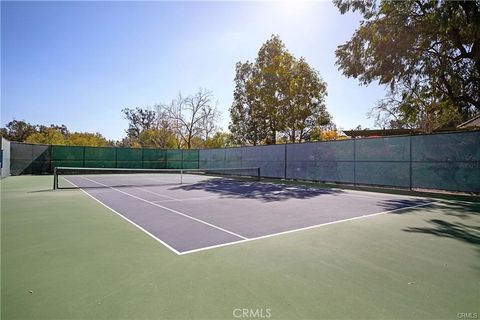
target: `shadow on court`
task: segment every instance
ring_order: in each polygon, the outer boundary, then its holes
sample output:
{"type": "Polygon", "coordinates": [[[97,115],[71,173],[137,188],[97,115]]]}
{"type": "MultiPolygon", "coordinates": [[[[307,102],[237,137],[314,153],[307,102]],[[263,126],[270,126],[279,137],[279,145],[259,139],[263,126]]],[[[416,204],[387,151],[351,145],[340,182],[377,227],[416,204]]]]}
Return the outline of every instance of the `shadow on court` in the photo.
{"type": "Polygon", "coordinates": [[[185,191],[198,190],[214,193],[226,198],[243,199],[254,199],[267,202],[280,201],[291,199],[307,199],[324,195],[332,195],[344,193],[342,191],[338,190],[298,187],[279,184],[262,183],[254,182],[242,182],[230,180],[219,180],[213,180],[186,185],[183,185],[172,188],[169,190],[181,190],[185,191]]]}
{"type": "Polygon", "coordinates": [[[407,232],[419,233],[423,233],[443,237],[449,238],[462,241],[468,243],[476,245],[480,245],[480,226],[474,226],[459,222],[455,222],[453,223],[438,219],[432,219],[428,221],[430,223],[430,227],[410,227],[403,230],[407,232]]]}
{"type": "Polygon", "coordinates": [[[403,214],[410,213],[409,208],[416,206],[423,206],[426,208],[435,204],[431,200],[425,199],[410,198],[408,199],[394,199],[382,200],[378,202],[378,205],[383,208],[383,211],[393,211],[392,214],[403,214]],[[399,210],[403,208],[408,210],[399,210]]]}
{"type": "Polygon", "coordinates": [[[432,209],[443,209],[445,215],[452,216],[462,219],[462,221],[448,221],[440,219],[433,219],[427,220],[428,226],[422,227],[409,227],[404,229],[404,231],[414,233],[422,233],[457,240],[478,246],[480,243],[480,225],[473,223],[472,219],[473,219],[480,214],[480,204],[476,203],[463,203],[461,204],[448,204],[447,208],[433,205],[432,209]]]}

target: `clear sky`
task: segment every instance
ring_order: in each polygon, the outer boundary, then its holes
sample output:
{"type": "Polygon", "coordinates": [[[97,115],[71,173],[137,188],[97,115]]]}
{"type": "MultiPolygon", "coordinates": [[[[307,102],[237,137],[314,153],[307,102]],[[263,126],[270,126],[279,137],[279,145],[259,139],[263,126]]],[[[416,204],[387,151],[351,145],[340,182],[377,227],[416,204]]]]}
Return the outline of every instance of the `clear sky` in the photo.
{"type": "Polygon", "coordinates": [[[237,61],[253,60],[262,44],[273,34],[278,34],[290,52],[297,57],[305,57],[311,66],[318,70],[328,86],[327,108],[339,128],[350,129],[359,126],[373,128],[373,120],[367,118],[366,114],[384,94],[384,89],[374,84],[367,87],[358,85],[358,81],[344,77],[334,64],[336,47],[349,39],[359,25],[359,16],[351,13],[342,16],[330,2],[302,2],[296,1],[274,2],[1,2],[1,122],[2,126],[14,118],[37,124],[65,124],[72,131],[99,132],[109,139],[121,140],[128,125],[121,112],[124,107],[151,106],[157,103],[169,103],[180,91],[185,95],[193,93],[201,87],[212,90],[222,113],[221,127],[227,130],[229,119],[228,109],[233,99],[235,65],[237,61]]]}

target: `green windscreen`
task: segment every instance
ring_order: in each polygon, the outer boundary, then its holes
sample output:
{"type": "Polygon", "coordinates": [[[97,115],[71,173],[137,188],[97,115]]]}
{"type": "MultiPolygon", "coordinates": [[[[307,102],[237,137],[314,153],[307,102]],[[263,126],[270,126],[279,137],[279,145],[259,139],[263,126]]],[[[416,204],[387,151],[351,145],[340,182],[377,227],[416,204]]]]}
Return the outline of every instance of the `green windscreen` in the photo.
{"type": "Polygon", "coordinates": [[[27,174],[49,174],[57,167],[118,168],[143,169],[191,169],[260,168],[260,173],[263,177],[289,179],[420,189],[434,189],[480,193],[480,130],[475,131],[429,134],[406,136],[369,138],[319,142],[194,150],[122,148],[112,147],[55,146],[12,142],[10,146],[10,166],[12,175],[27,174]]]}
{"type": "MultiPolygon", "coordinates": [[[[266,146],[244,147],[241,151],[241,162],[243,167],[260,167],[261,175],[265,177],[278,178],[285,178],[285,145],[268,145],[266,146]]],[[[226,166],[235,165],[239,158],[234,157],[233,164],[231,158],[227,158],[228,154],[226,154],[226,166]]]]}
{"type": "Polygon", "coordinates": [[[310,143],[294,144],[287,144],[286,149],[286,174],[287,178],[292,179],[335,182],[346,183],[353,183],[355,178],[354,171],[355,164],[354,161],[354,140],[346,140],[344,141],[330,141],[310,143]]]}
{"type": "Polygon", "coordinates": [[[181,169],[182,167],[182,150],[178,149],[173,149],[171,150],[167,150],[166,155],[167,160],[166,163],[166,167],[169,169],[181,169]]]}
{"type": "Polygon", "coordinates": [[[227,149],[205,149],[203,150],[199,150],[199,167],[202,168],[225,168],[225,150],[227,149]]]}
{"type": "Polygon", "coordinates": [[[116,148],[106,147],[85,147],[85,167],[92,168],[112,168],[116,167],[116,159],[117,157],[116,152],[116,148]]]}
{"type": "Polygon", "coordinates": [[[390,137],[370,139],[362,139],[355,141],[355,182],[359,184],[407,187],[411,186],[410,185],[410,137],[390,137]]]}
{"type": "Polygon", "coordinates": [[[85,147],[81,146],[52,146],[52,167],[85,167],[85,147]]]}
{"type": "Polygon", "coordinates": [[[117,168],[142,168],[143,151],[142,149],[130,148],[117,148],[117,168]]]}
{"type": "Polygon", "coordinates": [[[480,192],[480,130],[475,132],[455,133],[450,133],[430,135],[412,136],[412,182],[414,187],[430,189],[440,189],[457,191],[480,192]]]}
{"type": "Polygon", "coordinates": [[[198,168],[199,160],[199,150],[183,150],[182,161],[182,168],[187,169],[196,169],[198,168]]]}
{"type": "Polygon", "coordinates": [[[166,168],[166,150],[158,149],[144,149],[143,152],[143,168],[156,169],[162,169],[166,168]]]}

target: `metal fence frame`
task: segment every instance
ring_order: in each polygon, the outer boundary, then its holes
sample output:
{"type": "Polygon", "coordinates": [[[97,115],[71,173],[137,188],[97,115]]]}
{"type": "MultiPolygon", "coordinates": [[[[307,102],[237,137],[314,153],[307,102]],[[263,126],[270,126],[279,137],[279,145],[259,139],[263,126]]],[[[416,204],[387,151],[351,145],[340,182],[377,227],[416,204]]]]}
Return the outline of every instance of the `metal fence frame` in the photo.
{"type": "MultiPolygon", "coordinates": [[[[347,140],[331,141],[307,142],[298,144],[288,143],[274,146],[277,148],[283,148],[284,154],[275,162],[265,161],[260,165],[262,177],[348,184],[355,185],[389,187],[409,189],[431,189],[480,193],[480,130],[457,132],[446,132],[430,134],[417,134],[405,136],[392,136],[373,138],[359,138],[347,140]],[[291,155],[295,153],[296,148],[303,148],[308,145],[315,146],[330,144],[337,148],[342,144],[351,144],[351,155],[336,162],[348,165],[344,168],[352,171],[350,179],[343,177],[336,179],[324,179],[309,177],[306,170],[300,170],[299,175],[294,175],[291,170],[291,155]],[[434,140],[438,137],[455,137],[450,140],[461,139],[471,135],[470,155],[474,159],[462,159],[461,157],[466,150],[457,144],[453,147],[458,149],[458,159],[418,159],[414,156],[418,153],[417,149],[421,147],[418,140],[427,139],[434,140]],[[405,144],[401,160],[369,159],[365,160],[359,157],[361,144],[373,142],[385,143],[394,140],[404,140],[405,144]],[[271,166],[283,161],[284,169],[282,174],[273,175],[268,173],[271,166]],[[361,179],[360,173],[372,175],[377,174],[378,180],[371,179],[361,179]],[[397,167],[397,172],[379,171],[378,166],[383,164],[387,169],[397,167]],[[378,181],[389,175],[392,181],[396,179],[403,182],[391,183],[378,181]],[[439,172],[444,181],[427,178],[439,172]],[[379,172],[367,171],[363,166],[379,172]],[[460,176],[454,177],[455,174],[460,176]]],[[[258,158],[268,159],[269,155],[268,148],[273,146],[245,146],[220,149],[200,149],[200,168],[227,167],[227,154],[235,150],[242,155],[253,147],[259,150],[258,158]],[[213,151],[219,153],[224,152],[226,161],[216,161],[213,165],[207,161],[203,155],[213,151]]],[[[306,153],[299,153],[299,157],[304,157],[303,161],[308,162],[306,153]]],[[[438,150],[437,154],[440,158],[445,150],[438,150]]],[[[309,160],[317,164],[323,161],[309,160]]],[[[238,160],[243,166],[244,158],[238,160]]],[[[326,163],[335,161],[325,159],[326,163]]]]}
{"type": "MultiPolygon", "coordinates": [[[[215,149],[196,149],[192,150],[174,149],[163,149],[166,159],[155,161],[145,159],[146,150],[162,150],[160,149],[130,149],[141,153],[141,158],[127,162],[118,160],[119,151],[128,148],[106,147],[96,147],[115,149],[115,168],[151,168],[190,169],[202,169],[238,167],[261,167],[261,177],[378,186],[412,189],[433,189],[466,192],[480,193],[480,130],[469,131],[382,137],[376,138],[359,138],[347,140],[274,145],[250,146],[215,149]],[[305,151],[309,148],[316,149],[314,154],[305,151]],[[305,166],[293,165],[295,161],[304,163],[305,166]],[[317,154],[317,150],[327,149],[322,151],[317,154]],[[366,148],[370,144],[370,149],[366,148]]],[[[31,159],[24,160],[15,155],[15,146],[19,143],[11,142],[11,162],[12,174],[52,174],[54,166],[59,166],[52,154],[53,148],[70,148],[65,146],[52,146],[44,145],[49,151],[49,155],[43,154],[43,161],[37,160],[33,151],[31,159]],[[25,164],[25,170],[17,170],[25,164]],[[18,160],[25,161],[18,166],[18,160]],[[36,172],[39,168],[44,171],[36,172]]],[[[80,165],[86,167],[85,157],[80,165]]],[[[78,147],[83,149],[83,156],[87,147],[78,147]]],[[[40,150],[42,145],[36,145],[40,150]]],[[[108,167],[106,162],[103,167],[108,167]]]]}

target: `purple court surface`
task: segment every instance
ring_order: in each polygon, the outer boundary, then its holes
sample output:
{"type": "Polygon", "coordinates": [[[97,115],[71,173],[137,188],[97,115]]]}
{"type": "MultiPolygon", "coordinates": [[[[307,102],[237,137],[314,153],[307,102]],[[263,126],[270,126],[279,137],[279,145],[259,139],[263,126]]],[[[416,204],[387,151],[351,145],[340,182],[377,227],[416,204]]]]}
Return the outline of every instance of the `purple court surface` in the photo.
{"type": "Polygon", "coordinates": [[[388,213],[416,207],[428,205],[432,200],[413,197],[378,193],[315,188],[254,181],[240,181],[224,179],[213,179],[185,184],[130,186],[109,186],[111,181],[103,181],[101,176],[65,176],[66,181],[80,188],[90,196],[158,241],[177,254],[185,254],[302,230],[374,215],[388,213]]]}

